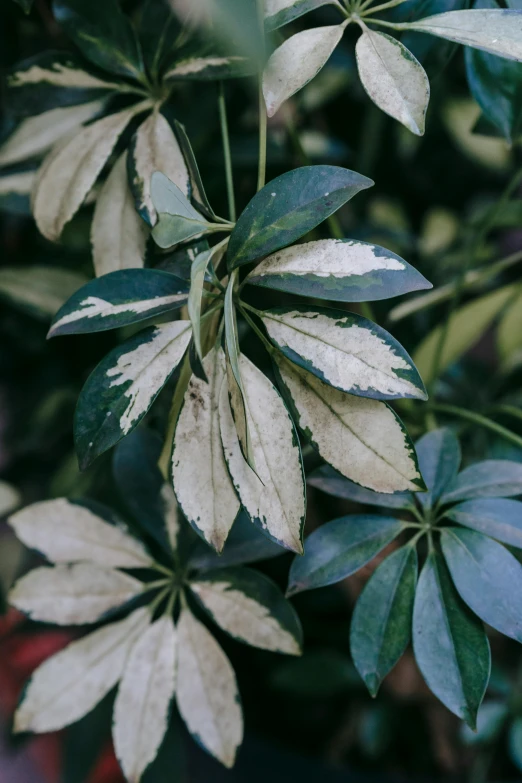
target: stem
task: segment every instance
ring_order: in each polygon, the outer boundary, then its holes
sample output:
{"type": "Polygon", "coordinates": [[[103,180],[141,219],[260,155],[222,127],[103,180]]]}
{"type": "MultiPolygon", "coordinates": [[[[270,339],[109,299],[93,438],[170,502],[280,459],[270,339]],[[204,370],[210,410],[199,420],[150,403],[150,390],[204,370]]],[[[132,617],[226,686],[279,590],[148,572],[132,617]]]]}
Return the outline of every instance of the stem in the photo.
{"type": "MultiPolygon", "coordinates": [[[[262,73],[259,79],[258,97],[259,111],[259,159],[258,172],[257,191],[261,190],[264,186],[266,182],[267,141],[267,113],[262,86],[262,73]]],[[[265,7],[264,0],[257,0],[258,21],[261,39],[264,43],[264,29],[265,7]]]]}
{"type": "Polygon", "coordinates": [[[522,411],[514,406],[505,404],[499,404],[491,407],[491,413],[496,412],[522,420],[522,411]]]}
{"type": "Polygon", "coordinates": [[[512,443],[522,449],[522,437],[514,433],[486,417],[471,411],[454,406],[445,404],[436,404],[432,406],[435,411],[452,415],[471,422],[479,426],[494,432],[507,441],[512,443]]]}
{"type": "Polygon", "coordinates": [[[157,608],[166,597],[172,588],[169,586],[159,593],[149,606],[149,609],[152,615],[157,608]]]}
{"type": "Polygon", "coordinates": [[[144,588],[142,594],[146,593],[153,589],[159,588],[171,583],[171,579],[163,579],[144,584],[144,588]]]}
{"type": "Polygon", "coordinates": [[[154,562],[151,566],[152,569],[164,574],[171,578],[175,575],[174,574],[172,570],[158,563],[154,562]]]}
{"type": "Polygon", "coordinates": [[[270,354],[275,353],[274,347],[269,341],[245,310],[243,308],[243,303],[239,303],[239,308],[243,316],[249,325],[253,330],[258,337],[263,343],[270,354]]]}
{"type": "MultiPolygon", "coordinates": [[[[380,5],[371,8],[363,15],[365,16],[390,9],[402,4],[408,0],[388,0],[388,2],[383,3],[380,5]]],[[[360,12],[368,7],[367,3],[361,6],[360,12]]]]}
{"type": "Polygon", "coordinates": [[[220,121],[225,167],[226,182],[228,203],[229,217],[231,222],[236,222],[236,211],[232,163],[228,123],[226,106],[224,82],[220,80],[218,101],[220,121]]]}

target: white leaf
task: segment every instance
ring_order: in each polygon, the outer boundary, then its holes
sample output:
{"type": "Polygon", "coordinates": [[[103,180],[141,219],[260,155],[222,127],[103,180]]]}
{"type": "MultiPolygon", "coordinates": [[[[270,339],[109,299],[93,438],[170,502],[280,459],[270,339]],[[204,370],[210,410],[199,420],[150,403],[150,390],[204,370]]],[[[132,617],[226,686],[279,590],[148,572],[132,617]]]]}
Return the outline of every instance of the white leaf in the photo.
{"type": "Polygon", "coordinates": [[[0,166],[7,166],[41,154],[99,112],[104,105],[104,101],[93,101],[84,105],[53,109],[33,117],[23,120],[0,149],[0,166]]]}
{"type": "Polygon", "coordinates": [[[150,612],[142,607],[123,620],[104,627],[69,645],[64,649],[44,662],[36,671],[29,682],[23,699],[15,715],[14,732],[30,731],[44,733],[58,730],[82,718],[115,686],[122,674],[130,650],[150,620],[150,612]]]}
{"type": "Polygon", "coordinates": [[[427,33],[492,53],[509,59],[522,60],[522,11],[509,9],[474,9],[472,10],[457,10],[431,16],[421,20],[401,25],[401,29],[414,30],[427,33]]]}
{"type": "Polygon", "coordinates": [[[47,85],[57,87],[83,89],[95,89],[120,90],[121,84],[108,82],[84,70],[80,69],[73,63],[60,62],[58,61],[47,67],[37,64],[21,67],[6,78],[9,88],[18,88],[33,84],[47,85]]]}
{"type": "Polygon", "coordinates": [[[243,735],[243,720],[235,675],[230,663],[220,647],[209,632],[187,609],[183,609],[177,626],[178,640],[178,664],[177,699],[179,711],[189,730],[207,750],[229,768],[233,766],[238,748],[241,743],[243,735]]]}
{"type": "Polygon", "coordinates": [[[137,131],[129,154],[132,174],[131,182],[133,191],[137,199],[136,205],[140,214],[149,225],[153,226],[157,221],[157,213],[152,200],[151,191],[151,178],[154,172],[159,171],[178,187],[186,197],[190,192],[190,177],[185,161],[176,137],[166,119],[159,111],[155,110],[140,126],[137,131]]]}
{"type": "Polygon", "coordinates": [[[74,565],[59,565],[52,568],[44,567],[34,569],[16,583],[9,593],[9,602],[19,610],[29,615],[31,619],[62,625],[77,625],[95,622],[106,612],[125,603],[143,591],[143,584],[135,578],[116,570],[93,563],[79,563],[74,565]]]}
{"type": "Polygon", "coordinates": [[[306,505],[305,490],[299,443],[292,420],[280,396],[270,381],[242,354],[239,363],[245,394],[245,404],[253,454],[255,459],[256,473],[249,467],[242,454],[229,402],[227,383],[223,383],[220,398],[220,428],[225,457],[231,477],[242,504],[254,523],[266,532],[276,542],[297,553],[302,553],[302,533],[306,505]]]}
{"type": "Polygon", "coordinates": [[[423,135],[425,126],[425,119],[430,93],[429,80],[422,66],[408,49],[396,39],[382,33],[366,29],[357,41],[356,48],[357,65],[361,81],[369,96],[379,108],[400,122],[416,135],[423,135]]]}
{"type": "Polygon", "coordinates": [[[94,184],[120,136],[134,115],[145,107],[140,105],[119,112],[99,120],[85,127],[71,138],[56,145],[45,159],[39,171],[32,196],[32,210],[39,229],[44,236],[53,241],[58,240],[66,223],[73,217],[84,201],[94,184]]]}
{"type": "Polygon", "coordinates": [[[324,383],[314,376],[299,370],[293,365],[282,359],[278,363],[281,375],[295,406],[297,422],[324,459],[343,475],[355,482],[376,492],[387,493],[423,488],[422,481],[415,459],[414,449],[400,421],[392,410],[385,403],[343,393],[324,383]]]}
{"type": "Polygon", "coordinates": [[[98,277],[116,270],[132,268],[140,268],[144,266],[145,250],[149,231],[147,226],[136,211],[133,197],[127,180],[127,152],[124,152],[114,166],[102,188],[97,200],[91,230],[91,238],[95,271],[98,277]]]}
{"type": "Polygon", "coordinates": [[[176,659],[176,633],[171,616],[163,616],[147,628],[130,652],[120,684],[114,708],[113,733],[115,752],[128,783],[138,783],[147,767],[155,759],[167,729],[170,705],[175,689],[176,659]]]}
{"type": "Polygon", "coordinates": [[[219,397],[225,376],[225,357],[221,348],[213,348],[203,361],[203,367],[208,379],[208,384],[193,375],[190,381],[176,427],[172,460],[172,477],[177,497],[184,514],[192,526],[200,532],[207,542],[219,552],[223,549],[226,539],[239,510],[240,505],[230,479],[223,454],[219,426],[219,397]]]}
{"type": "Polygon", "coordinates": [[[346,22],[338,25],[309,29],[298,33],[289,38],[271,55],[266,66],[263,77],[263,91],[269,117],[273,116],[287,99],[297,92],[316,76],[326,63],[341,39],[345,28],[346,22]]]}
{"type": "Polygon", "coordinates": [[[153,561],[140,542],[119,528],[106,522],[87,508],[72,503],[65,499],[56,499],[33,504],[11,516],[9,522],[19,539],[27,546],[40,552],[52,562],[63,563],[92,561],[100,565],[129,568],[140,568],[149,567],[153,561]]]}

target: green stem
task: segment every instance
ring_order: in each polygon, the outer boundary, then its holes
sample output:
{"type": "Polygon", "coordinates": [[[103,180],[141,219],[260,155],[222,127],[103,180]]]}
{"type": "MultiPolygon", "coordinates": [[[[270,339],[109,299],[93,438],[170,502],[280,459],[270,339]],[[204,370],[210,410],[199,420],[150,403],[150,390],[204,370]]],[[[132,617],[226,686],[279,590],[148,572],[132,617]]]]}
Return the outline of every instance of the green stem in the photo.
{"type": "Polygon", "coordinates": [[[252,319],[248,314],[244,308],[245,307],[244,303],[240,303],[239,308],[243,316],[249,325],[253,330],[258,337],[262,342],[270,354],[275,353],[274,347],[269,341],[252,319]]]}
{"type": "MultiPolygon", "coordinates": [[[[258,170],[257,191],[261,190],[264,186],[266,182],[267,144],[267,113],[262,86],[262,74],[260,74],[258,92],[259,120],[259,159],[258,170]]],[[[257,0],[258,24],[262,42],[264,41],[265,0],[257,0]]]]}
{"type": "MultiPolygon", "coordinates": [[[[377,6],[371,8],[363,15],[365,16],[390,9],[402,4],[408,0],[390,0],[377,6]]],[[[364,11],[368,7],[369,3],[364,3],[359,12],[364,11]]]]}
{"type": "Polygon", "coordinates": [[[236,211],[234,187],[231,151],[226,105],[224,82],[220,80],[218,101],[222,141],[224,158],[228,204],[229,218],[231,222],[236,222],[236,211]]]}
{"type": "Polygon", "coordinates": [[[474,412],[451,405],[434,403],[432,407],[437,412],[444,413],[455,416],[464,420],[469,421],[479,426],[489,430],[495,433],[507,441],[512,443],[522,449],[522,437],[514,433],[490,419],[474,412]]]}
{"type": "Polygon", "coordinates": [[[490,409],[492,413],[495,412],[516,418],[522,420],[522,411],[514,406],[505,404],[500,404],[494,406],[490,409]]]}
{"type": "Polygon", "coordinates": [[[172,578],[174,574],[172,570],[156,562],[154,562],[151,566],[152,569],[160,572],[166,575],[170,578],[172,578]]]}
{"type": "Polygon", "coordinates": [[[155,611],[171,590],[170,586],[160,592],[151,603],[148,608],[153,615],[155,611]]]}

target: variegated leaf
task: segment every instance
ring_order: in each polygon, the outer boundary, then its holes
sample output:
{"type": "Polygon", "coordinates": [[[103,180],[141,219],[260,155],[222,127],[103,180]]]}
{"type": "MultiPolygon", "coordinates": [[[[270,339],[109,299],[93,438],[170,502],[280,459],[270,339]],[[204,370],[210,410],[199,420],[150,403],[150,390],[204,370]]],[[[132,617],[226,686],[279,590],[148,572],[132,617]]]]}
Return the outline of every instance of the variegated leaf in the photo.
{"type": "Polygon", "coordinates": [[[124,670],[114,708],[113,730],[114,748],[124,774],[129,783],[138,783],[150,763],[155,759],[168,727],[170,704],[174,695],[176,675],[176,633],[171,616],[165,615],[149,626],[132,648],[124,670]]]}
{"type": "Polygon", "coordinates": [[[143,592],[143,584],[136,579],[120,571],[93,563],[78,563],[73,565],[58,565],[52,568],[44,567],[34,569],[16,583],[9,593],[9,602],[19,610],[29,615],[31,619],[62,625],[78,625],[95,622],[106,612],[123,604],[143,592]]]}
{"type": "Polygon", "coordinates": [[[246,76],[252,73],[253,69],[247,58],[240,56],[193,56],[179,61],[167,71],[163,77],[165,81],[180,80],[218,80],[246,76]]]}
{"type": "Polygon", "coordinates": [[[240,355],[239,365],[244,386],[246,411],[256,469],[255,474],[243,457],[229,402],[227,385],[223,383],[220,398],[220,427],[225,457],[231,477],[242,504],[256,526],[272,539],[286,548],[302,554],[302,539],[306,502],[306,495],[299,443],[292,420],[280,396],[267,377],[244,356],[240,355]]]}
{"type": "Polygon", "coordinates": [[[247,277],[247,283],[309,297],[346,302],[371,301],[389,298],[413,291],[430,288],[431,284],[415,269],[397,255],[379,246],[353,240],[333,240],[314,241],[289,247],[269,256],[253,269],[247,277]]]}
{"type": "Polygon", "coordinates": [[[294,419],[324,459],[340,473],[356,483],[380,493],[391,493],[399,491],[414,491],[425,488],[419,470],[413,446],[401,422],[392,409],[382,402],[346,394],[337,390],[281,358],[278,362],[278,368],[294,412],[294,419]]]}
{"type": "Polygon", "coordinates": [[[71,644],[63,650],[45,661],[34,673],[27,687],[14,719],[14,732],[30,731],[44,733],[58,730],[78,720],[85,715],[116,685],[122,674],[130,649],[143,632],[150,619],[150,612],[142,607],[122,621],[108,625],[71,644]]]}
{"type": "Polygon", "coordinates": [[[145,415],[161,390],[181,361],[191,339],[191,329],[189,321],[175,321],[168,324],[146,328],[109,353],[95,369],[85,384],[79,397],[75,415],[75,442],[81,466],[85,467],[106,450],[110,448],[133,429],[145,415]]]}
{"type": "Polygon", "coordinates": [[[377,399],[414,398],[423,400],[427,397],[421,378],[407,353],[391,335],[372,322],[360,316],[333,309],[319,308],[311,311],[306,307],[290,309],[277,309],[264,311],[262,319],[272,341],[287,358],[335,388],[355,395],[377,399]]]}
{"type": "Polygon", "coordinates": [[[151,191],[151,178],[154,172],[160,172],[178,187],[186,197],[190,194],[190,180],[188,170],[181,150],[176,137],[165,117],[156,109],[140,126],[134,136],[129,149],[128,168],[129,183],[134,197],[136,208],[148,225],[154,226],[157,221],[157,213],[152,200],[151,191]]]}
{"type": "Polygon", "coordinates": [[[271,56],[266,66],[263,76],[263,92],[269,117],[273,116],[285,101],[297,92],[316,76],[326,63],[342,38],[346,23],[336,25],[309,29],[294,35],[285,41],[271,56]]]}
{"type": "Polygon", "coordinates": [[[146,244],[149,233],[148,227],[136,211],[134,201],[127,178],[127,152],[124,152],[112,169],[97,198],[91,230],[91,240],[95,272],[98,277],[117,270],[143,267],[144,263],[146,244]]]}
{"type": "Polygon", "coordinates": [[[32,209],[39,229],[44,236],[53,241],[58,240],[66,223],[73,217],[86,198],[112,151],[118,139],[134,115],[145,108],[143,104],[116,113],[95,122],[85,127],[71,138],[53,148],[44,161],[38,175],[32,195],[32,209]]]}
{"type": "Polygon", "coordinates": [[[358,71],[362,84],[369,96],[380,109],[400,122],[416,135],[423,135],[425,127],[425,118],[430,95],[430,84],[424,68],[407,48],[395,38],[366,28],[356,43],[356,51],[358,71]]]}
{"type": "Polygon", "coordinates": [[[267,30],[274,30],[288,23],[313,10],[325,5],[334,5],[342,9],[338,0],[265,0],[265,25],[267,30]]]}
{"type": "Polygon", "coordinates": [[[224,653],[207,629],[185,608],[181,613],[177,626],[178,642],[178,665],[177,700],[180,713],[189,731],[207,751],[229,768],[233,766],[238,748],[243,738],[243,719],[235,675],[231,665],[224,653]]]}
{"type": "Polygon", "coordinates": [[[190,381],[176,427],[172,460],[172,478],[179,503],[186,518],[198,533],[217,551],[221,552],[233,523],[239,511],[240,505],[229,477],[223,453],[219,427],[219,397],[225,378],[225,358],[221,348],[216,347],[203,359],[203,367],[208,379],[207,383],[193,375],[190,381]]]}
{"type": "Polygon", "coordinates": [[[107,522],[88,508],[61,498],[30,505],[10,517],[9,522],[19,539],[27,546],[40,552],[53,563],[67,563],[91,561],[101,566],[131,568],[149,568],[153,561],[141,543],[120,528],[107,522]]]}
{"type": "Polygon", "coordinates": [[[224,630],[235,638],[248,644],[268,650],[295,655],[301,655],[302,632],[299,620],[292,606],[273,582],[259,572],[245,568],[219,569],[216,574],[191,582],[190,586],[214,621],[224,630]]]}

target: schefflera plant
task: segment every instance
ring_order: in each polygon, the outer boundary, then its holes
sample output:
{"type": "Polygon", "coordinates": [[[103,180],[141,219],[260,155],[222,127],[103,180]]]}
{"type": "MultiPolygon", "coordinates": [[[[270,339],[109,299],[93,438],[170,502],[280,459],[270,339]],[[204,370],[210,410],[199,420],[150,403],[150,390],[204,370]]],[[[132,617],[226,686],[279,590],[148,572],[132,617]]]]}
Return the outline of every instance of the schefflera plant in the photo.
{"type": "Polygon", "coordinates": [[[274,582],[256,570],[239,565],[273,555],[277,547],[264,545],[262,536],[249,534],[252,526],[241,524],[223,559],[198,549],[199,540],[180,516],[171,486],[165,482],[157,466],[162,441],[150,432],[138,430],[115,451],[114,478],[135,522],[132,533],[110,509],[91,501],[72,501],[62,498],[34,504],[11,516],[9,521],[21,542],[43,554],[50,564],[32,569],[11,588],[10,603],[36,621],[68,626],[96,624],[96,629],[76,640],[38,667],[27,685],[14,719],[15,732],[46,732],[58,730],[82,718],[117,686],[112,731],[116,756],[129,783],[137,783],[156,757],[167,731],[174,701],[191,735],[226,766],[232,766],[243,735],[242,711],[236,678],[231,663],[207,626],[215,624],[233,638],[262,649],[293,655],[301,653],[302,633],[297,614],[274,582]]]}
{"type": "Polygon", "coordinates": [[[276,30],[320,6],[332,6],[339,15],[340,23],[303,30],[291,36],[276,48],[267,63],[263,78],[263,91],[269,116],[273,116],[285,101],[300,90],[321,71],[342,39],[349,24],[357,24],[363,32],[356,42],[355,53],[360,80],[369,97],[380,109],[400,122],[416,135],[423,135],[430,94],[429,79],[421,63],[393,33],[410,32],[425,33],[512,60],[522,61],[522,12],[513,1],[505,9],[489,3],[485,7],[446,11],[408,22],[395,22],[387,16],[387,12],[408,0],[391,0],[376,4],[370,0],[265,0],[265,24],[268,31],[276,30]],[[382,27],[393,35],[373,29],[373,25],[382,27]]]}
{"type": "MultiPolygon", "coordinates": [[[[331,166],[309,166],[291,171],[270,182],[249,202],[227,239],[197,254],[191,264],[191,280],[182,293],[178,276],[159,270],[128,270],[101,277],[77,292],[57,314],[50,334],[96,331],[135,322],[187,303],[188,318],[146,328],[112,351],[92,373],[80,395],[75,418],[75,437],[80,463],[83,467],[126,435],[139,423],[174,370],[182,365],[173,400],[165,452],[177,499],[189,523],[216,550],[221,552],[241,508],[272,541],[300,554],[307,499],[297,426],[326,460],[349,479],[380,492],[424,490],[413,446],[399,418],[386,401],[403,398],[426,399],[424,386],[408,354],[387,331],[354,312],[303,303],[260,311],[244,300],[244,291],[264,288],[343,303],[380,299],[431,285],[404,260],[381,247],[353,240],[322,240],[293,244],[372,182],[353,171],[331,166]],[[269,352],[283,398],[272,383],[239,349],[237,314],[251,326],[269,352]],[[218,267],[226,260],[226,275],[218,267]]],[[[205,233],[197,212],[174,184],[161,174],[153,176],[152,193],[160,217],[152,235],[165,247],[205,233]]]]}
{"type": "Polygon", "coordinates": [[[522,502],[511,498],[522,494],[522,465],[508,460],[485,460],[459,471],[461,456],[459,442],[451,430],[444,428],[429,432],[415,444],[420,466],[429,491],[421,494],[399,493],[389,496],[364,490],[323,465],[308,477],[311,485],[329,494],[385,509],[383,514],[349,515],[325,524],[306,539],[306,555],[295,560],[290,570],[289,595],[335,583],[356,572],[393,542],[398,543],[372,574],[356,604],[352,618],[350,642],[354,663],[373,697],[384,680],[412,640],[415,658],[429,688],[449,709],[475,729],[477,716],[490,676],[490,647],[483,623],[522,643],[522,610],[519,598],[522,587],[522,565],[509,548],[522,549],[522,502]],[[419,551],[424,561],[418,577],[419,551]]]}

